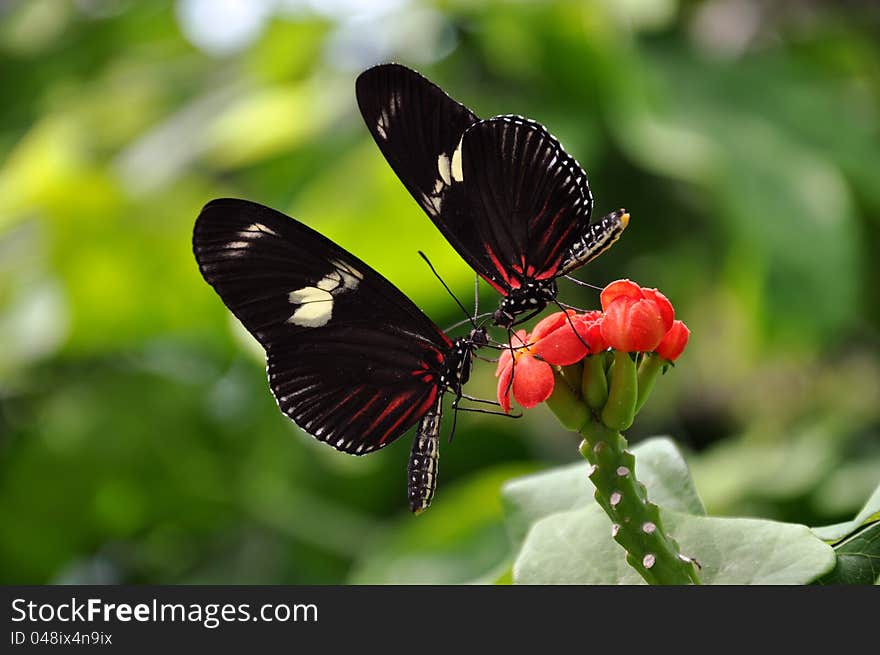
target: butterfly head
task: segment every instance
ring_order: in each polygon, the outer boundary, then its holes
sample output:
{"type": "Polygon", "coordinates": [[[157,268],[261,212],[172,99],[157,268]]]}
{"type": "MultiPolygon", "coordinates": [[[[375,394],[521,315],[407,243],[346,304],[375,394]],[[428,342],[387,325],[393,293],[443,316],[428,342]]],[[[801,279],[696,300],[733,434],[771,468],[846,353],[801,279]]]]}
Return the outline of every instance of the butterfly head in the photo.
{"type": "Polygon", "coordinates": [[[488,333],[486,327],[480,326],[472,329],[466,340],[472,351],[488,345],[489,341],[488,333]]]}
{"type": "Polygon", "coordinates": [[[473,355],[476,350],[489,344],[488,332],[485,327],[481,326],[472,329],[468,336],[456,339],[453,350],[454,356],[450,358],[448,372],[446,377],[452,390],[458,393],[461,387],[468,381],[473,361],[473,355]]]}
{"type": "Polygon", "coordinates": [[[513,290],[503,298],[498,308],[493,315],[493,321],[494,325],[507,329],[526,319],[517,320],[521,314],[528,313],[529,317],[533,316],[542,310],[557,297],[557,287],[554,279],[533,281],[523,286],[513,290]]]}

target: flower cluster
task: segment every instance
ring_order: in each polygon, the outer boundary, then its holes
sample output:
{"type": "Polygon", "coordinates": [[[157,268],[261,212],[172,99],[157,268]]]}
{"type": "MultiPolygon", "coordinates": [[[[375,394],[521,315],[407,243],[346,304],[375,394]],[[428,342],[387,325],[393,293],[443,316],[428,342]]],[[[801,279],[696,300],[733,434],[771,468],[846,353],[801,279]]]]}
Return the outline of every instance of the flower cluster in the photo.
{"type": "MultiPolygon", "coordinates": [[[[562,379],[571,386],[572,375],[571,366],[583,364],[583,384],[575,385],[593,410],[602,411],[603,407],[619,400],[611,398],[608,389],[614,390],[614,371],[606,351],[614,351],[613,360],[618,367],[617,378],[623,378],[630,365],[622,362],[618,365],[617,353],[645,353],[637,371],[635,361],[627,356],[632,365],[630,378],[637,375],[637,388],[628,388],[627,393],[632,396],[632,403],[625,402],[629,415],[617,420],[610,415],[611,423],[626,423],[650,390],[657,372],[680,356],[686,346],[690,332],[683,322],[674,319],[674,310],[668,299],[656,289],[643,288],[629,280],[619,280],[608,285],[601,293],[601,309],[580,314],[572,310],[554,313],[540,321],[530,333],[520,329],[513,335],[508,348],[503,351],[496,371],[498,401],[507,413],[510,409],[510,394],[523,408],[530,408],[548,400],[562,379]]],[[[633,387],[620,382],[617,387],[633,387]]]]}

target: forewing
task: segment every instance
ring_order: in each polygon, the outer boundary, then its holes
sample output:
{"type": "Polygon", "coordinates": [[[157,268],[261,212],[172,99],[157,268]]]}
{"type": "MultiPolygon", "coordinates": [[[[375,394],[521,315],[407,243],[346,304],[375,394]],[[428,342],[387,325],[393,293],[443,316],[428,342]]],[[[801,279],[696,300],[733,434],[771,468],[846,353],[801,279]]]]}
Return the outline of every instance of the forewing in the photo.
{"type": "Polygon", "coordinates": [[[459,150],[452,156],[453,184],[445,200],[441,229],[453,245],[478,272],[503,294],[530,282],[555,277],[563,259],[590,221],[592,199],[586,175],[575,159],[566,153],[557,140],[541,124],[516,116],[501,116],[476,123],[465,132],[459,150]]]}
{"type": "Polygon", "coordinates": [[[358,78],[356,84],[357,101],[365,122],[384,156],[401,181],[432,219],[436,220],[440,217],[444,196],[451,182],[451,159],[464,131],[479,119],[469,109],[451,98],[440,88],[416,72],[398,64],[382,64],[364,71],[358,78]]]}
{"type": "Polygon", "coordinates": [[[429,410],[439,394],[438,377],[451,346],[449,339],[397,288],[357,258],[302,223],[269,208],[245,200],[221,199],[204,206],[194,229],[194,252],[203,276],[239,320],[266,350],[270,386],[281,410],[310,434],[342,451],[363,455],[392,442],[429,410]]]}

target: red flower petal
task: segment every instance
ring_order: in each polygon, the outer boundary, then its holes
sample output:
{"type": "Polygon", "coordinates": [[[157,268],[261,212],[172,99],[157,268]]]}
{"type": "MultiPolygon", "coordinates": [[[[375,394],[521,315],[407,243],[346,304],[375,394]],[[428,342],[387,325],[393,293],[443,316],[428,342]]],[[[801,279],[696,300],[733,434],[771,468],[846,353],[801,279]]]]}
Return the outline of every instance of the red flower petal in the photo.
{"type": "Polygon", "coordinates": [[[497,387],[497,399],[503,410],[506,414],[510,412],[510,381],[513,371],[512,358],[509,358],[507,367],[502,368],[500,366],[497,375],[500,373],[497,387]]]}
{"type": "Polygon", "coordinates": [[[529,336],[525,330],[521,329],[516,331],[512,336],[510,342],[511,347],[515,349],[521,348],[529,344],[529,336]]]}
{"type": "Polygon", "coordinates": [[[634,302],[629,297],[618,297],[609,306],[601,323],[601,334],[612,348],[626,352],[649,352],[654,350],[668,330],[661,309],[654,300],[645,299],[634,302]]]}
{"type": "Polygon", "coordinates": [[[630,351],[643,352],[654,351],[671,325],[671,322],[667,323],[661,309],[654,300],[644,299],[632,304],[629,310],[629,330],[631,342],[630,351]]]}
{"type": "Polygon", "coordinates": [[[563,316],[563,323],[554,330],[535,343],[532,352],[541,357],[549,364],[565,366],[576,363],[585,357],[589,350],[586,344],[588,328],[580,317],[572,316],[572,324],[563,316]]]}
{"type": "Polygon", "coordinates": [[[657,347],[656,351],[660,357],[670,362],[674,361],[680,356],[687,344],[689,339],[690,331],[682,321],[676,320],[657,347]]]}
{"type": "Polygon", "coordinates": [[[615,281],[607,285],[600,294],[600,299],[603,310],[607,311],[612,302],[616,299],[621,296],[627,297],[635,301],[643,297],[641,288],[635,283],[627,279],[615,281]]]}
{"type": "Polygon", "coordinates": [[[517,402],[524,408],[531,408],[545,401],[552,393],[554,385],[554,378],[552,369],[550,365],[531,356],[522,356],[516,362],[513,385],[513,395],[517,402]]]}
{"type": "Polygon", "coordinates": [[[588,323],[588,328],[586,341],[590,347],[590,354],[594,354],[602,352],[608,349],[609,345],[602,334],[601,329],[602,320],[596,320],[588,323]]]}
{"type": "Polygon", "coordinates": [[[653,300],[657,305],[667,330],[671,329],[674,319],[674,309],[667,297],[656,289],[642,289],[645,298],[653,300]]]}
{"type": "Polygon", "coordinates": [[[629,316],[629,308],[633,303],[632,299],[625,297],[618,297],[605,308],[605,313],[600,325],[601,335],[611,348],[630,353],[629,316]]]}
{"type": "Polygon", "coordinates": [[[607,350],[608,345],[601,333],[601,325],[604,315],[601,310],[591,310],[577,317],[584,324],[586,331],[585,339],[590,349],[589,354],[594,354],[607,350]]]}
{"type": "Polygon", "coordinates": [[[512,366],[512,352],[510,348],[503,349],[499,358],[498,364],[496,368],[495,376],[497,377],[502,374],[503,370],[507,367],[512,366]]]}
{"type": "Polygon", "coordinates": [[[572,309],[567,312],[557,312],[547,316],[536,324],[529,337],[532,343],[536,342],[562,325],[567,322],[566,314],[576,314],[572,309]]]}

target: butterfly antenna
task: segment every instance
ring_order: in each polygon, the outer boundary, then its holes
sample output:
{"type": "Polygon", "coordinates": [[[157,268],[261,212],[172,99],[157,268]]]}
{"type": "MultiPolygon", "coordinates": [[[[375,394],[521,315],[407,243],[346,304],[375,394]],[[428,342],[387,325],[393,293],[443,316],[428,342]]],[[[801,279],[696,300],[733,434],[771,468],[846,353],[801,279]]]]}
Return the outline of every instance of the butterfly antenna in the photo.
{"type": "Polygon", "coordinates": [[[475,273],[474,294],[474,324],[478,318],[479,310],[479,275],[475,273]]]}
{"type": "Polygon", "coordinates": [[[492,315],[491,311],[480,315],[476,315],[473,317],[469,317],[460,321],[459,321],[445,329],[445,332],[449,332],[454,329],[466,323],[474,323],[477,319],[485,318],[492,315]]]}
{"type": "Polygon", "coordinates": [[[602,291],[603,288],[584,281],[577,279],[567,274],[562,276],[575,284],[579,286],[586,287],[593,289],[597,291],[602,291]]]}
{"type": "Polygon", "coordinates": [[[467,318],[467,321],[471,323],[476,328],[478,327],[475,320],[465,308],[463,304],[459,300],[440,276],[426,255],[421,251],[417,251],[427,264],[432,272],[460,308],[467,318]]]}

